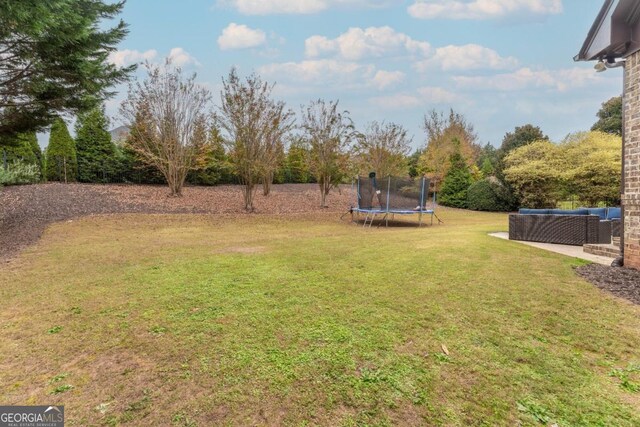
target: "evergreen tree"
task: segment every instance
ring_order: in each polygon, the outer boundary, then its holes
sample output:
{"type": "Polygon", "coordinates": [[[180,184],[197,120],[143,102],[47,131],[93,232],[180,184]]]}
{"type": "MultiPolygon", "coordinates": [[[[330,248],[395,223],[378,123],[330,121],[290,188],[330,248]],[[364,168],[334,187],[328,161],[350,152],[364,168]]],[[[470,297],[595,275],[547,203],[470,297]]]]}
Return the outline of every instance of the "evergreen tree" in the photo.
{"type": "Polygon", "coordinates": [[[40,162],[39,157],[41,157],[40,151],[35,133],[23,133],[17,135],[12,143],[5,146],[0,152],[6,153],[6,158],[7,164],[18,160],[28,164],[37,165],[40,169],[40,162]]]}
{"type": "Polygon", "coordinates": [[[41,175],[43,175],[44,159],[43,155],[42,150],[38,142],[35,132],[31,132],[26,134],[26,139],[31,148],[31,152],[32,151],[36,158],[36,164],[41,175]]]}
{"type": "Polygon", "coordinates": [[[409,156],[407,160],[408,166],[408,172],[410,177],[416,177],[420,175],[419,171],[420,167],[419,163],[423,150],[418,149],[409,156]]]}
{"type": "Polygon", "coordinates": [[[140,156],[137,152],[130,147],[129,142],[125,142],[118,150],[119,166],[119,177],[125,182],[141,184],[166,184],[166,180],[162,174],[158,169],[147,164],[140,156]]]}
{"type": "Polygon", "coordinates": [[[45,177],[47,180],[54,181],[68,182],[76,180],[77,170],[77,163],[75,143],[68,131],[66,124],[61,118],[57,118],[54,122],[51,128],[49,143],[46,149],[46,153],[45,160],[46,164],[45,169],[45,177]]]}
{"type": "Polygon", "coordinates": [[[309,150],[304,143],[304,141],[298,140],[294,140],[289,147],[285,161],[285,181],[292,183],[308,183],[312,181],[312,178],[308,162],[310,155],[309,150]]]}
{"type": "Polygon", "coordinates": [[[444,178],[441,190],[439,194],[439,201],[442,205],[460,208],[467,208],[467,192],[473,181],[470,169],[460,150],[460,144],[458,140],[454,140],[454,150],[450,157],[450,166],[444,178]]]}
{"type": "Polygon", "coordinates": [[[489,143],[487,143],[481,150],[476,164],[483,176],[484,177],[492,176],[496,174],[496,170],[500,161],[499,156],[498,150],[489,143]]]}
{"type": "Polygon", "coordinates": [[[486,178],[486,177],[493,176],[495,173],[495,168],[489,158],[485,158],[482,163],[480,169],[482,176],[486,178]]]}
{"type": "Polygon", "coordinates": [[[196,185],[205,185],[228,184],[237,182],[233,174],[233,166],[225,150],[222,138],[218,129],[214,126],[210,133],[209,139],[205,145],[204,154],[197,159],[196,168],[190,171],[187,177],[187,182],[196,185]]]}
{"type": "Polygon", "coordinates": [[[111,139],[111,135],[108,131],[109,122],[102,109],[97,108],[79,117],[76,126],[77,177],[78,181],[83,182],[102,183],[110,181],[114,175],[116,170],[116,149],[111,139]]]}
{"type": "Polygon", "coordinates": [[[108,61],[108,56],[127,35],[126,24],[121,21],[111,28],[104,24],[112,21],[124,8],[124,1],[106,3],[101,0],[8,0],[0,1],[0,92],[0,137],[11,136],[21,132],[35,131],[52,124],[58,114],[65,113],[87,111],[112,95],[109,87],[124,81],[136,66],[119,68],[108,61]]]}

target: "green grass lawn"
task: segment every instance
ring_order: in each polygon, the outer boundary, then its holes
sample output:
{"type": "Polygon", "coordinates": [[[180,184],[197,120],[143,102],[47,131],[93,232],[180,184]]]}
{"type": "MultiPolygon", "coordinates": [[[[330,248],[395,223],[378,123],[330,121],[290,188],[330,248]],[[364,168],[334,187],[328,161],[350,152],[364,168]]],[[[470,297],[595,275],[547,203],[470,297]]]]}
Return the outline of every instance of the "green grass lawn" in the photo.
{"type": "Polygon", "coordinates": [[[363,229],[328,215],[312,219],[253,216],[234,218],[191,216],[121,216],[89,218],[52,225],[39,244],[24,252],[19,259],[0,268],[0,404],[64,404],[68,425],[423,425],[480,425],[639,426],[640,418],[640,308],[596,289],[573,273],[576,260],[487,236],[490,231],[507,230],[507,215],[442,210],[445,225],[363,229]]]}

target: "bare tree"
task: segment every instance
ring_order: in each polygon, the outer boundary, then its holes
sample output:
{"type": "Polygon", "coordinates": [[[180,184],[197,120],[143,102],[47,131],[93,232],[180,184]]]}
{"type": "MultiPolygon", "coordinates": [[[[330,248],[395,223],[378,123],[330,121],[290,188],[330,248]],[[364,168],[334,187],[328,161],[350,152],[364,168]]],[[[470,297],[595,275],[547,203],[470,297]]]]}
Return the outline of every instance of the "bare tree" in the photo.
{"type": "Polygon", "coordinates": [[[408,172],[408,167],[407,156],[410,151],[411,138],[407,136],[407,130],[400,125],[393,123],[379,123],[375,121],[368,125],[366,132],[358,136],[354,151],[360,171],[365,172],[375,171],[378,176],[382,177],[390,175],[406,175],[408,172]]]}
{"type": "Polygon", "coordinates": [[[302,128],[304,138],[310,149],[309,166],[320,187],[321,197],[321,206],[326,208],[326,197],[332,188],[338,185],[346,173],[348,165],[348,153],[351,142],[355,135],[354,126],[348,115],[348,111],[338,112],[338,101],[325,102],[322,98],[311,102],[309,106],[303,109],[302,128]]]}
{"type": "Polygon", "coordinates": [[[202,153],[210,133],[209,114],[208,108],[211,97],[208,90],[195,83],[196,74],[184,78],[181,68],[174,68],[168,59],[163,66],[145,64],[148,74],[146,79],[129,87],[128,97],[122,104],[120,110],[130,129],[128,144],[146,163],[157,168],[164,175],[173,196],[180,196],[188,172],[195,168],[197,159],[202,153]]]}
{"type": "Polygon", "coordinates": [[[238,76],[236,70],[232,69],[227,79],[223,79],[223,89],[221,93],[221,105],[215,117],[217,123],[224,132],[223,138],[228,149],[237,174],[243,185],[244,204],[247,211],[254,211],[253,198],[256,187],[261,181],[266,182],[265,194],[268,190],[280,157],[277,153],[279,144],[283,144],[284,137],[293,127],[294,116],[292,110],[285,110],[285,102],[271,100],[271,93],[274,86],[262,81],[258,75],[251,75],[243,83],[238,76]]]}

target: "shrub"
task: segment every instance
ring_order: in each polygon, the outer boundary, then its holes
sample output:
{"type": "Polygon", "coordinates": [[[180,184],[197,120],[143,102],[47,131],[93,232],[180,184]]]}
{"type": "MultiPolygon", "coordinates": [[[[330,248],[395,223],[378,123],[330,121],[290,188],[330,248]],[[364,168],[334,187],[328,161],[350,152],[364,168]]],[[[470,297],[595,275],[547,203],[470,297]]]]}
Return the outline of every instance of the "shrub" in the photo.
{"type": "Polygon", "coordinates": [[[31,184],[39,182],[40,178],[40,170],[36,164],[30,164],[20,160],[16,160],[9,164],[6,171],[2,168],[0,168],[0,185],[10,185],[31,184]]]}
{"type": "Polygon", "coordinates": [[[471,185],[467,192],[467,204],[469,209],[483,211],[510,211],[513,207],[513,197],[510,193],[507,187],[494,177],[489,177],[471,185]]]}

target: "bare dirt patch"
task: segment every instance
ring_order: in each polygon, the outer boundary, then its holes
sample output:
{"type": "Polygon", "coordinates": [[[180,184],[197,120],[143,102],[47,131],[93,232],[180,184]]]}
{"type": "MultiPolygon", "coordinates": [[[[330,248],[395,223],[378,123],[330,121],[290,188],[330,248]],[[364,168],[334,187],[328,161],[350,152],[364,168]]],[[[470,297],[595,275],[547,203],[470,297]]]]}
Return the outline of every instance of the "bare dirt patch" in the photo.
{"type": "Polygon", "coordinates": [[[619,297],[624,298],[636,304],[640,304],[640,271],[628,268],[612,267],[596,264],[590,264],[576,268],[576,272],[582,277],[596,286],[619,297]]]}
{"type": "MultiPolygon", "coordinates": [[[[137,185],[101,185],[48,183],[35,185],[6,187],[0,190],[0,261],[11,259],[23,248],[37,241],[46,227],[52,223],[89,215],[129,213],[160,214],[204,214],[232,216],[247,215],[243,208],[242,194],[239,186],[228,185],[212,187],[185,187],[182,197],[169,197],[167,188],[163,186],[137,185]]],[[[270,195],[265,197],[259,190],[255,198],[255,214],[290,215],[345,212],[353,202],[353,193],[348,185],[330,194],[327,208],[321,208],[318,185],[312,184],[283,184],[273,186],[270,195]]]]}

